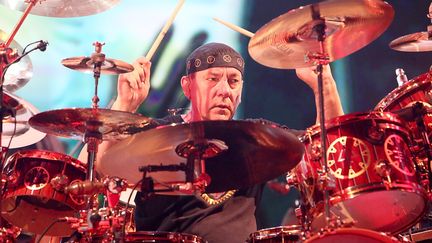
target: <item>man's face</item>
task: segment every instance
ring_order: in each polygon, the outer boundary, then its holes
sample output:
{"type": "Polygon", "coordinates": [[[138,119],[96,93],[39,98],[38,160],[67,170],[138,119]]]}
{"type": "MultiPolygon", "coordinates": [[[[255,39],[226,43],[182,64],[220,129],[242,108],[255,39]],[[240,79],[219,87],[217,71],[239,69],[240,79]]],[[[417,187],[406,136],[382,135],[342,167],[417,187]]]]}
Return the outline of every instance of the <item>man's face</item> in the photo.
{"type": "Polygon", "coordinates": [[[229,67],[214,67],[194,73],[186,77],[186,81],[182,80],[182,85],[186,95],[191,100],[192,108],[192,121],[207,120],[227,120],[232,119],[235,113],[236,109],[240,102],[243,82],[241,72],[235,68],[229,67]],[[183,86],[183,82],[187,83],[183,86]]]}

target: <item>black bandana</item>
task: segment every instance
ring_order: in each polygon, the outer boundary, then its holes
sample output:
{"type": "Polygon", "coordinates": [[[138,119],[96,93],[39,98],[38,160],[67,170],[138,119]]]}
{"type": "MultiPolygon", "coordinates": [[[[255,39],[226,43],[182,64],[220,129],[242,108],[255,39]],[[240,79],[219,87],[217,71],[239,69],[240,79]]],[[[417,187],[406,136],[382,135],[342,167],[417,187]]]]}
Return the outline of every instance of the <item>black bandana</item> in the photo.
{"type": "Polygon", "coordinates": [[[215,67],[232,67],[238,69],[243,76],[244,66],[244,60],[241,55],[232,48],[224,44],[220,43],[208,43],[196,49],[191,53],[187,59],[186,66],[186,71],[187,75],[210,68],[215,67]]]}

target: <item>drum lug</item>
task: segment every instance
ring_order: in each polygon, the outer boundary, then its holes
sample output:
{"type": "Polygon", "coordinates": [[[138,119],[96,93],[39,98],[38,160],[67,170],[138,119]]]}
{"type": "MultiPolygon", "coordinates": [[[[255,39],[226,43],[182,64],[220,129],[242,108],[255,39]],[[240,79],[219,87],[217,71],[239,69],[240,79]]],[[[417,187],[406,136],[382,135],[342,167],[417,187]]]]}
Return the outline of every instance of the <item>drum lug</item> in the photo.
{"type": "Polygon", "coordinates": [[[286,178],[287,184],[291,187],[297,187],[298,185],[298,179],[295,173],[289,172],[286,174],[286,178]]]}
{"type": "Polygon", "coordinates": [[[331,191],[335,189],[336,189],[336,180],[334,176],[332,174],[321,172],[320,174],[319,172],[318,187],[319,189],[323,191],[326,190],[331,191]]]}
{"type": "Polygon", "coordinates": [[[367,135],[371,142],[380,143],[382,142],[385,134],[384,130],[376,125],[369,127],[367,131],[367,135]]]}
{"type": "Polygon", "coordinates": [[[318,161],[320,160],[322,155],[321,150],[322,152],[321,146],[321,142],[319,141],[314,141],[311,146],[310,148],[310,152],[311,160],[318,161]]]}
{"type": "Polygon", "coordinates": [[[69,183],[69,179],[66,175],[58,174],[52,178],[50,182],[51,186],[55,189],[54,190],[62,192],[64,189],[69,183]]]}
{"type": "Polygon", "coordinates": [[[378,175],[387,183],[391,183],[391,179],[390,177],[391,173],[391,169],[392,169],[388,161],[386,160],[382,160],[378,162],[377,163],[375,166],[375,170],[378,175]]]}

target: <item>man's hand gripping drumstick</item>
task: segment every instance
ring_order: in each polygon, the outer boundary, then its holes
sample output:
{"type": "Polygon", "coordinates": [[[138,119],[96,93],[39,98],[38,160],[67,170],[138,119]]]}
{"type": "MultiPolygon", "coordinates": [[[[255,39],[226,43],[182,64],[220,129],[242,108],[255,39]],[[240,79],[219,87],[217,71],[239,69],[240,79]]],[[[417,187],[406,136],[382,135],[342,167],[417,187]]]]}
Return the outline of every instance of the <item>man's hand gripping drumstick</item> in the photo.
{"type": "Polygon", "coordinates": [[[133,64],[134,68],[134,71],[124,74],[119,75],[117,88],[118,96],[111,109],[131,112],[135,112],[148,95],[150,87],[150,71],[151,63],[150,61],[172,24],[177,14],[186,0],[180,0],[175,9],[157,37],[146,56],[138,58],[133,64]]]}

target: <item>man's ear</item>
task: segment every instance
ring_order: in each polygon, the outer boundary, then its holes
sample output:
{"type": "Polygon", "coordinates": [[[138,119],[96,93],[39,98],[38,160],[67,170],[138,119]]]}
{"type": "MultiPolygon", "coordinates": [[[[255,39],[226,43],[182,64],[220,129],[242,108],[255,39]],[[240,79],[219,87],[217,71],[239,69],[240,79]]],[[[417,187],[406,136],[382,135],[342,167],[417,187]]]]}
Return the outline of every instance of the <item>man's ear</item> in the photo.
{"type": "Polygon", "coordinates": [[[190,100],[190,80],[189,76],[183,76],[181,79],[181,84],[185,97],[190,100]]]}

